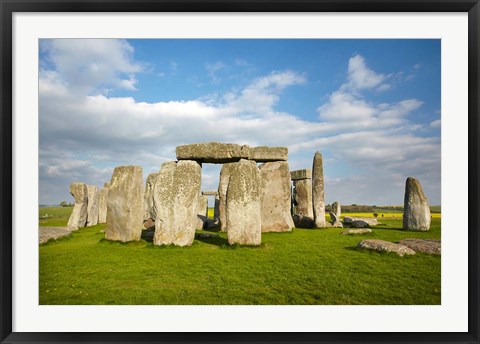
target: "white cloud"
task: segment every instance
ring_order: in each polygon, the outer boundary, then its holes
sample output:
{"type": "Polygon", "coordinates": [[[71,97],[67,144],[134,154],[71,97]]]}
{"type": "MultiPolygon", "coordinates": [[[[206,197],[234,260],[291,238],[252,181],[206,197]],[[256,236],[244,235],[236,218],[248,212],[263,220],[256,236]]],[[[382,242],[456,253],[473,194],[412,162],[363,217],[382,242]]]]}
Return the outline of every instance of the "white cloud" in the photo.
{"type": "MultiPolygon", "coordinates": [[[[358,55],[350,59],[348,80],[340,88],[329,96],[327,102],[318,108],[319,121],[306,121],[297,116],[275,109],[285,88],[306,83],[305,75],[290,70],[273,72],[253,80],[242,88],[197,99],[162,102],[139,102],[131,97],[112,97],[98,91],[104,86],[130,88],[136,85],[135,75],[142,67],[132,59],[133,49],[125,42],[116,40],[114,57],[94,52],[105,47],[95,44],[82,46],[93,50],[93,56],[87,54],[76,62],[80,65],[89,65],[95,60],[95,68],[106,69],[107,61],[116,61],[103,74],[105,78],[88,80],[90,95],[77,92],[80,83],[72,84],[76,70],[64,67],[65,61],[75,59],[70,49],[76,51],[77,47],[71,45],[58,47],[44,47],[54,67],[40,71],[40,167],[41,193],[68,194],[68,185],[75,179],[100,186],[110,178],[114,166],[135,164],[144,167],[144,176],[159,169],[164,161],[175,159],[175,147],[180,144],[216,141],[256,145],[289,146],[291,168],[310,168],[313,153],[317,150],[329,152],[325,156],[333,163],[344,162],[351,168],[350,175],[339,179],[345,181],[359,175],[358,186],[365,185],[364,191],[358,191],[358,197],[372,195],[370,188],[377,175],[387,180],[391,174],[397,183],[410,174],[420,177],[424,175],[429,185],[434,185],[440,159],[439,139],[416,137],[410,129],[414,126],[407,118],[422,105],[422,101],[412,98],[390,103],[381,103],[361,97],[362,90],[381,88],[386,77],[367,68],[364,58],[358,55]]],[[[216,189],[218,168],[205,166],[203,188],[216,189]]],[[[349,190],[337,184],[326,188],[343,197],[337,199],[347,203],[349,190]]],[[[211,66],[214,72],[223,69],[221,61],[217,66],[211,66]]],[[[49,202],[46,195],[43,202],[49,202]]]]}
{"type": "Polygon", "coordinates": [[[430,123],[430,127],[435,128],[440,128],[441,126],[441,121],[440,119],[438,120],[433,121],[430,123]]]}
{"type": "Polygon", "coordinates": [[[136,82],[134,74],[143,71],[142,65],[133,61],[133,55],[134,51],[133,47],[123,40],[105,39],[46,39],[41,41],[41,51],[48,55],[48,61],[55,66],[55,70],[61,78],[61,82],[65,83],[71,90],[75,89],[76,92],[89,93],[110,86],[133,90],[136,82]]]}
{"type": "Polygon", "coordinates": [[[354,89],[370,89],[374,88],[379,85],[385,80],[385,76],[382,74],[378,74],[368,68],[363,57],[359,55],[356,55],[349,59],[348,70],[348,74],[349,86],[354,89]]]}

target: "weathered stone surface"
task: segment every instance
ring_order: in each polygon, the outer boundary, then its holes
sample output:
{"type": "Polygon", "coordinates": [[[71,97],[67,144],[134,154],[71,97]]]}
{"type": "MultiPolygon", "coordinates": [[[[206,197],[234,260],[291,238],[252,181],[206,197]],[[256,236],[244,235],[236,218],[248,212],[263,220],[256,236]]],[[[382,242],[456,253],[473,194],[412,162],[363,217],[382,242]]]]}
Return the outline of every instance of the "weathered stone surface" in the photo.
{"type": "Polygon", "coordinates": [[[367,234],[372,232],[372,229],[368,228],[362,228],[360,229],[351,229],[343,231],[341,234],[345,235],[349,235],[351,234],[355,235],[360,234],[367,234]]]}
{"type": "Polygon", "coordinates": [[[70,186],[70,192],[75,200],[75,204],[68,222],[67,227],[71,230],[76,230],[80,227],[85,227],[87,220],[87,211],[88,193],[86,184],[82,183],[72,183],[70,186]]]}
{"type": "Polygon", "coordinates": [[[296,180],[307,179],[311,179],[312,177],[312,171],[309,169],[304,169],[300,170],[292,171],[290,172],[291,178],[291,180],[295,181],[296,180]]]}
{"type": "Polygon", "coordinates": [[[202,191],[201,194],[207,196],[216,196],[218,195],[218,191],[216,190],[212,190],[208,191],[202,191]]]}
{"type": "Polygon", "coordinates": [[[311,179],[303,179],[301,180],[294,180],[293,185],[293,196],[294,210],[294,214],[301,218],[306,217],[313,219],[312,189],[311,179]]]}
{"type": "Polygon", "coordinates": [[[437,255],[441,255],[441,240],[423,239],[412,239],[408,238],[400,241],[399,244],[406,246],[417,252],[432,254],[437,255]]]}
{"type": "Polygon", "coordinates": [[[338,219],[335,213],[333,212],[329,212],[330,218],[331,218],[331,222],[333,223],[337,221],[338,221],[338,219]]]}
{"type": "Polygon", "coordinates": [[[261,222],[262,232],[278,232],[291,231],[294,225],[291,213],[291,183],[288,163],[283,161],[277,162],[268,162],[259,166],[262,181],[261,186],[261,222]]]}
{"type": "Polygon", "coordinates": [[[220,219],[220,212],[219,208],[220,204],[220,197],[218,194],[215,196],[214,207],[214,221],[217,225],[219,223],[220,219]]]}
{"type": "Polygon", "coordinates": [[[310,229],[314,228],[315,224],[315,223],[312,217],[297,215],[293,215],[293,217],[294,223],[296,228],[303,228],[310,229]]]}
{"type": "Polygon", "coordinates": [[[154,194],[154,201],[157,206],[154,241],[154,245],[166,245],[173,244],[179,246],[187,246],[192,245],[195,235],[197,220],[198,197],[200,193],[201,181],[201,167],[197,162],[189,160],[183,160],[176,162],[167,162],[162,165],[158,176],[154,194]]]}
{"type": "Polygon", "coordinates": [[[197,218],[196,229],[203,229],[206,225],[208,217],[208,196],[204,195],[199,195],[198,197],[198,201],[197,218]]]}
{"type": "Polygon", "coordinates": [[[43,244],[47,242],[52,239],[55,240],[57,239],[68,235],[71,234],[71,230],[67,228],[61,227],[39,227],[39,244],[43,244]]]}
{"type": "Polygon", "coordinates": [[[203,163],[225,163],[238,161],[241,159],[248,159],[251,154],[250,146],[246,145],[229,144],[214,142],[184,145],[176,147],[176,155],[178,160],[194,160],[203,163]]]}
{"type": "Polygon", "coordinates": [[[370,226],[368,222],[361,220],[354,220],[354,221],[350,223],[350,227],[357,228],[368,228],[370,226]]]}
{"type": "Polygon", "coordinates": [[[220,174],[218,191],[219,199],[219,215],[220,229],[222,232],[226,232],[227,228],[226,218],[227,190],[231,172],[233,171],[234,165],[230,164],[223,164],[220,174]]]}
{"type": "Polygon", "coordinates": [[[226,209],[226,223],[228,244],[250,245],[261,245],[261,199],[260,195],[261,185],[261,178],[260,171],[254,161],[241,159],[239,162],[228,164],[229,175],[226,196],[227,196],[226,209]]]}
{"type": "Polygon", "coordinates": [[[151,218],[149,218],[143,222],[143,228],[144,230],[151,229],[155,229],[155,221],[151,218]]]}
{"type": "Polygon", "coordinates": [[[351,225],[353,222],[358,221],[362,221],[366,223],[370,226],[375,226],[380,224],[376,218],[371,218],[357,217],[345,216],[343,221],[345,225],[351,225]]]}
{"type": "Polygon", "coordinates": [[[154,222],[156,218],[157,207],[154,201],[154,192],[157,180],[159,173],[152,173],[148,175],[146,182],[145,190],[144,195],[144,207],[145,209],[144,220],[151,218],[154,222]]]}
{"type": "Polygon", "coordinates": [[[98,224],[99,212],[99,189],[97,186],[91,185],[87,185],[88,200],[87,203],[87,221],[86,226],[89,227],[93,226],[98,224]]]}
{"type": "Polygon", "coordinates": [[[339,202],[335,201],[334,203],[333,201],[331,208],[332,206],[332,211],[335,215],[338,221],[340,221],[341,211],[341,206],[339,202]]]}
{"type": "Polygon", "coordinates": [[[400,256],[409,255],[414,255],[415,251],[406,246],[382,240],[376,239],[367,239],[360,242],[357,247],[359,247],[372,250],[379,251],[393,252],[400,256]]]}
{"type": "Polygon", "coordinates": [[[329,215],[330,215],[332,227],[343,228],[343,224],[339,221],[339,219],[335,213],[334,212],[330,212],[329,215]]]}
{"type": "Polygon", "coordinates": [[[404,205],[403,228],[409,230],[426,231],[430,230],[431,218],[430,210],[428,200],[419,181],[413,177],[407,177],[406,183],[404,201],[404,205]]]}
{"type": "Polygon", "coordinates": [[[140,240],[141,236],[144,212],[143,199],[143,169],[139,166],[121,166],[115,168],[111,179],[109,191],[107,197],[107,218],[105,234],[105,239],[126,242],[140,240]]]}
{"type": "Polygon", "coordinates": [[[284,161],[288,161],[288,148],[284,147],[274,147],[260,146],[258,147],[254,147],[250,149],[250,155],[249,159],[254,160],[257,162],[265,162],[284,161]]]}
{"type": "Polygon", "coordinates": [[[336,214],[334,212],[330,212],[329,215],[330,215],[331,223],[333,227],[343,227],[343,226],[336,214]]]}
{"type": "Polygon", "coordinates": [[[315,225],[316,228],[326,228],[325,209],[324,181],[323,164],[323,160],[322,156],[320,152],[316,152],[314,156],[313,162],[312,175],[312,189],[313,209],[315,225]]]}
{"type": "Polygon", "coordinates": [[[99,191],[98,210],[98,223],[106,223],[107,211],[107,199],[109,187],[104,186],[109,183],[105,183],[103,188],[99,191]]]}

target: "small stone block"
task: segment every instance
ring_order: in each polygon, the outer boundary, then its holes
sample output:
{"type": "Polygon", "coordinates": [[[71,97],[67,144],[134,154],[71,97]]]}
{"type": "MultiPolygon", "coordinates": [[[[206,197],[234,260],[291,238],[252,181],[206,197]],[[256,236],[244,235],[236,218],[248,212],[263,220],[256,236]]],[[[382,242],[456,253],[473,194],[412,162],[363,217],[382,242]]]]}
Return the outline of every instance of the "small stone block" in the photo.
{"type": "Polygon", "coordinates": [[[288,148],[284,147],[274,147],[261,146],[255,147],[250,149],[251,153],[250,158],[251,160],[255,160],[257,162],[265,162],[284,161],[288,161],[288,148]]]}
{"type": "Polygon", "coordinates": [[[303,169],[301,170],[291,171],[290,173],[292,181],[293,180],[310,179],[312,178],[312,174],[311,169],[303,169]]]}

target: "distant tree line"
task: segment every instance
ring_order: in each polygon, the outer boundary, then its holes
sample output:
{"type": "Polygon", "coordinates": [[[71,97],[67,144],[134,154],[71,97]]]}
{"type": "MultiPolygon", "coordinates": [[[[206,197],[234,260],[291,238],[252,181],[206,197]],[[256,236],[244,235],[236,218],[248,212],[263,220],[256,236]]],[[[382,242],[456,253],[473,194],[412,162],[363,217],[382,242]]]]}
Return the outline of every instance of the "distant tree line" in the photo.
{"type": "Polygon", "coordinates": [[[75,205],[72,203],[68,203],[65,201],[61,201],[59,205],[62,207],[72,207],[75,205]]]}
{"type": "MultiPolygon", "coordinates": [[[[341,208],[342,212],[373,212],[376,207],[374,204],[374,206],[366,205],[361,205],[354,204],[350,205],[341,205],[341,208]]],[[[325,209],[327,213],[332,211],[332,206],[330,205],[326,205],[325,209]]]]}

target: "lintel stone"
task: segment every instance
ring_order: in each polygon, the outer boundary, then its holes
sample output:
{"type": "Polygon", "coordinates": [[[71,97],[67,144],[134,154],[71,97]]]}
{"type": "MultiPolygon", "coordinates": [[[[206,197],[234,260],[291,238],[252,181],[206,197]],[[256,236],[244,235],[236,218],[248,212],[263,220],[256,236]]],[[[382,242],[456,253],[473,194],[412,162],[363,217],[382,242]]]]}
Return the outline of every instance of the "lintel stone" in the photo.
{"type": "Polygon", "coordinates": [[[303,169],[301,170],[292,171],[290,172],[291,178],[292,180],[311,179],[312,177],[312,173],[311,169],[303,169]]]}
{"type": "Polygon", "coordinates": [[[288,147],[274,147],[260,146],[251,148],[250,160],[254,160],[257,162],[265,162],[284,161],[288,161],[288,147]]]}
{"type": "Polygon", "coordinates": [[[212,190],[208,191],[202,191],[202,195],[207,196],[216,196],[218,195],[218,191],[216,190],[212,190]]]}
{"type": "Polygon", "coordinates": [[[200,163],[221,163],[236,162],[242,159],[248,159],[251,154],[251,148],[247,145],[229,144],[214,142],[209,142],[207,143],[192,144],[177,146],[176,149],[176,155],[178,160],[194,160],[200,163]]]}

